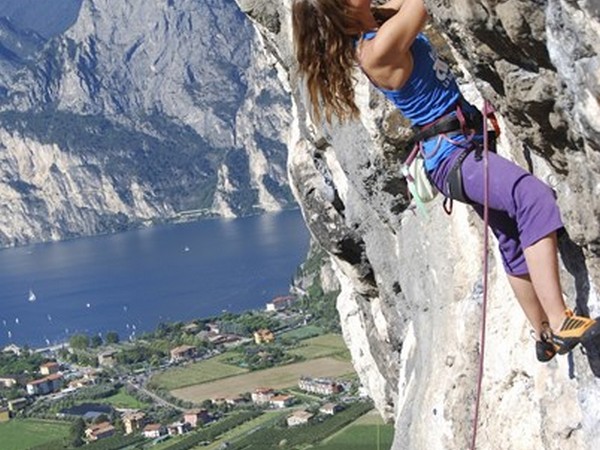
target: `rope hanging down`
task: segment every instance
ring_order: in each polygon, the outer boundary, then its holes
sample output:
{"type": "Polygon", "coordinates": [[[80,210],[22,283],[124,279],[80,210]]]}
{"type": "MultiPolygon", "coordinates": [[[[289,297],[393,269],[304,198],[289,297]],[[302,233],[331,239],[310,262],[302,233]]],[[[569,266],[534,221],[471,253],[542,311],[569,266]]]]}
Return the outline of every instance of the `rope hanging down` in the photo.
{"type": "Polygon", "coordinates": [[[483,167],[484,189],[484,213],[483,217],[484,223],[483,254],[483,287],[482,316],[480,342],[480,353],[475,408],[473,422],[473,432],[470,450],[475,450],[478,429],[479,411],[482,387],[484,364],[486,333],[487,309],[488,277],[488,266],[489,222],[489,142],[487,121],[489,116],[493,122],[497,132],[497,126],[493,108],[489,101],[485,100],[483,107],[483,134],[484,140],[483,147],[483,167]]]}

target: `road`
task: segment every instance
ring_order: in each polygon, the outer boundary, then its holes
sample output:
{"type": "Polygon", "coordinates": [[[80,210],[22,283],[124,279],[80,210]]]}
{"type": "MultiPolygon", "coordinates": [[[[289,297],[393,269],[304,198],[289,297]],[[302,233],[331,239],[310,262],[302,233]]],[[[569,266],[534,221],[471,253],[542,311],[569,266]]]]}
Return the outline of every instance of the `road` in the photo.
{"type": "Polygon", "coordinates": [[[186,409],[174,404],[169,402],[151,391],[142,386],[135,384],[130,381],[127,381],[126,384],[155,400],[158,404],[162,406],[166,406],[177,410],[182,412],[186,410],[186,409]]]}

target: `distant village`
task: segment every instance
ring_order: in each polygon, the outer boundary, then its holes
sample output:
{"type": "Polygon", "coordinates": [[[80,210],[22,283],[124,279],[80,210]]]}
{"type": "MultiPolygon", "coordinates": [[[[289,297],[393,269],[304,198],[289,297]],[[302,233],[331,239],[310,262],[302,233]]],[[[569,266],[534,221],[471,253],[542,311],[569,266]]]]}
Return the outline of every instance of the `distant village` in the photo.
{"type": "MultiPolygon", "coordinates": [[[[262,386],[227,397],[207,398],[199,404],[174,398],[168,392],[152,390],[150,381],[154,374],[204,361],[219,355],[233,354],[239,366],[253,369],[252,361],[273,366],[295,362],[285,351],[298,343],[285,344],[277,336],[293,333],[310,325],[310,316],[294,307],[295,296],[280,296],[267,303],[263,312],[239,320],[235,317],[228,321],[195,321],[161,329],[161,338],[166,342],[187,341],[203,344],[181,343],[171,347],[166,355],[157,362],[157,368],[137,363],[123,364],[123,354],[131,351],[131,343],[115,343],[85,350],[85,355],[94,354],[96,359],[86,365],[72,362],[77,351],[67,345],[59,350],[45,351],[42,356],[44,360],[35,370],[14,374],[2,374],[0,365],[0,423],[27,417],[51,417],[72,422],[81,418],[85,426],[81,427],[79,445],[121,436],[133,436],[158,442],[170,437],[184,435],[218,421],[235,410],[290,410],[283,415],[287,428],[309,424],[317,417],[333,416],[344,410],[347,404],[366,398],[355,380],[315,377],[309,374],[299,375],[292,394],[289,388],[282,390],[269,386],[269,378],[264,378],[262,386]],[[129,395],[148,405],[168,406],[165,408],[139,408],[107,407],[102,401],[103,392],[111,395],[126,387],[129,395]],[[238,332],[249,322],[257,324],[271,323],[273,327],[262,327],[251,330],[250,335],[238,332]],[[311,400],[309,408],[305,408],[306,398],[311,400]],[[269,351],[277,345],[278,352],[269,351]]],[[[10,344],[2,350],[2,361],[24,358],[34,353],[10,344]]],[[[150,349],[156,334],[142,339],[150,349]]]]}

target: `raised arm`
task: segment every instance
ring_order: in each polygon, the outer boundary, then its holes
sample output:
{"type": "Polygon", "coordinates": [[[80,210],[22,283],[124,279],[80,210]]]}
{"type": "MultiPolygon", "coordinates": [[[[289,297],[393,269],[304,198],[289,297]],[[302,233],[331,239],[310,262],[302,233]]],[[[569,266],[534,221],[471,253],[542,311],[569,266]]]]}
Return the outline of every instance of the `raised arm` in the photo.
{"type": "Polygon", "coordinates": [[[398,12],[405,0],[390,0],[382,4],[372,7],[372,12],[376,20],[380,23],[382,23],[398,12]]]}
{"type": "Polygon", "coordinates": [[[373,56],[383,62],[395,59],[400,55],[406,54],[409,50],[418,33],[422,30],[427,20],[428,16],[423,0],[391,0],[382,6],[389,5],[390,8],[399,8],[395,14],[394,14],[382,24],[377,33],[377,37],[373,45],[373,56]]]}

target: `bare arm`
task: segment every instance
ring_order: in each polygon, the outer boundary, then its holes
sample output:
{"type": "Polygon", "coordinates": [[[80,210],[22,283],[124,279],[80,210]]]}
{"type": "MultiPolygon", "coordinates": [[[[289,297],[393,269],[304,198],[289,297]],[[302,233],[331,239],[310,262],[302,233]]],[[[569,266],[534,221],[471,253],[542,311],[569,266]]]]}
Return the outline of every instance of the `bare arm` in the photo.
{"type": "Polygon", "coordinates": [[[379,24],[380,25],[382,24],[391,17],[396,14],[401,7],[405,0],[390,0],[382,4],[374,6],[371,9],[373,15],[379,24]]]}
{"type": "Polygon", "coordinates": [[[373,45],[373,56],[382,63],[388,63],[408,53],[411,45],[418,34],[423,28],[427,20],[428,16],[423,0],[389,0],[389,4],[399,5],[401,9],[382,24],[377,33],[377,36],[373,45]]]}
{"type": "Polygon", "coordinates": [[[390,0],[378,6],[378,8],[393,9],[397,11],[400,9],[405,0],[390,0]]]}
{"type": "Polygon", "coordinates": [[[428,17],[424,4],[424,0],[389,0],[395,5],[400,5],[400,11],[388,10],[393,12],[387,20],[382,21],[375,38],[364,42],[359,50],[359,60],[363,69],[374,83],[381,87],[389,89],[397,89],[404,85],[413,70],[413,61],[410,48],[418,34],[423,28],[428,17]]]}

